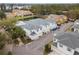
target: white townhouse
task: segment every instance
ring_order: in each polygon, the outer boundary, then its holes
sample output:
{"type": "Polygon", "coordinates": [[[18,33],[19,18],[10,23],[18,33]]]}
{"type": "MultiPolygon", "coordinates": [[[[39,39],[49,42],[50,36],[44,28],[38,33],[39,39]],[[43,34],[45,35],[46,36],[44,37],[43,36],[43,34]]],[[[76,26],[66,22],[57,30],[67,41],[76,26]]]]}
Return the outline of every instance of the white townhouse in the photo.
{"type": "Polygon", "coordinates": [[[72,27],[73,31],[75,32],[79,32],[79,19],[75,21],[73,26],[72,27]]]}
{"type": "Polygon", "coordinates": [[[31,29],[32,28],[34,28],[34,32],[38,35],[36,36],[42,36],[42,27],[35,24],[33,23],[35,22],[28,21],[24,21],[24,23],[28,23],[32,25],[31,29]]]}
{"type": "Polygon", "coordinates": [[[39,18],[38,19],[34,19],[29,21],[18,21],[16,24],[16,26],[18,26],[22,28],[26,33],[26,35],[30,37],[32,40],[36,40],[37,39],[44,34],[50,32],[51,30],[56,28],[57,27],[56,23],[52,22],[50,22],[46,20],[39,18]]]}
{"type": "Polygon", "coordinates": [[[57,23],[56,25],[55,21],[51,20],[47,20],[39,18],[34,20],[29,20],[34,24],[42,27],[42,32],[45,33],[49,32],[49,31],[57,28],[57,23]]]}
{"type": "Polygon", "coordinates": [[[57,29],[58,27],[55,21],[50,19],[51,20],[47,20],[50,24],[50,30],[53,31],[57,29]]]}
{"type": "Polygon", "coordinates": [[[31,38],[32,40],[35,40],[39,38],[39,35],[36,33],[40,31],[41,27],[38,26],[35,26],[30,23],[29,23],[29,21],[25,22],[24,21],[20,21],[18,24],[18,25],[16,24],[16,26],[18,26],[21,27],[26,33],[27,36],[29,36],[29,38],[31,38]],[[20,24],[20,23],[22,23],[20,24]],[[21,25],[21,24],[23,24],[21,25]]]}
{"type": "Polygon", "coordinates": [[[56,35],[55,36],[53,39],[52,46],[51,44],[51,49],[56,52],[57,50],[57,53],[60,52],[60,54],[65,55],[63,54],[68,55],[79,55],[79,33],[71,32],[64,32],[62,33],[63,32],[59,33],[56,35]],[[54,48],[55,46],[55,50],[54,48]]]}
{"type": "Polygon", "coordinates": [[[38,26],[41,26],[42,27],[41,31],[43,32],[41,33],[46,33],[51,30],[48,29],[48,23],[47,22],[42,20],[43,19],[34,19],[36,20],[31,20],[31,22],[38,26]]]}

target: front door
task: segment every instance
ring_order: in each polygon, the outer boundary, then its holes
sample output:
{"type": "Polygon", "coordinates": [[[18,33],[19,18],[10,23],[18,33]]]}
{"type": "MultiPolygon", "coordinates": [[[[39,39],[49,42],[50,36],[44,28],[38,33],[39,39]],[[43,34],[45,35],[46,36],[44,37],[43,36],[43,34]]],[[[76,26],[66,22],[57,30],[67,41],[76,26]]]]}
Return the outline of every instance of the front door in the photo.
{"type": "Polygon", "coordinates": [[[75,51],[74,54],[75,55],[79,55],[79,52],[75,51]]]}

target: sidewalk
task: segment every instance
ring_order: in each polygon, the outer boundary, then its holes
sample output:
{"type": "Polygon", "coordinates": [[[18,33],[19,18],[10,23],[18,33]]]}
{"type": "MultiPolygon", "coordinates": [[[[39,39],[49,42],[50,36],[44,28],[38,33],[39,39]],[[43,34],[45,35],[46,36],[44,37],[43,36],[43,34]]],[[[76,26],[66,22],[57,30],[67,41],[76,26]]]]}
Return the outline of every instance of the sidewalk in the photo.
{"type": "Polygon", "coordinates": [[[47,55],[68,55],[66,54],[55,47],[53,46],[52,50],[54,50],[47,55]]]}

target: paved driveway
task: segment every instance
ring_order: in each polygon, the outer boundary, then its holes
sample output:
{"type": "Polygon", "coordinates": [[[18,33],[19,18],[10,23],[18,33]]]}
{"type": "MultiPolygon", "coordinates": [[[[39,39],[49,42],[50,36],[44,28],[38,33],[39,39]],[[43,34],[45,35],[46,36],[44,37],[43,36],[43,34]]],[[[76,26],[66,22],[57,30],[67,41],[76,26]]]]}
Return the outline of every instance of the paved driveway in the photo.
{"type": "Polygon", "coordinates": [[[60,27],[60,28],[53,32],[54,33],[56,34],[67,31],[67,29],[68,29],[73,26],[74,23],[73,22],[69,22],[64,24],[63,23],[60,27]]]}
{"type": "Polygon", "coordinates": [[[45,34],[37,40],[34,41],[28,44],[18,47],[13,47],[13,54],[20,55],[38,55],[43,54],[43,47],[47,44],[53,40],[53,34],[54,33],[50,32],[46,34],[45,34]]]}

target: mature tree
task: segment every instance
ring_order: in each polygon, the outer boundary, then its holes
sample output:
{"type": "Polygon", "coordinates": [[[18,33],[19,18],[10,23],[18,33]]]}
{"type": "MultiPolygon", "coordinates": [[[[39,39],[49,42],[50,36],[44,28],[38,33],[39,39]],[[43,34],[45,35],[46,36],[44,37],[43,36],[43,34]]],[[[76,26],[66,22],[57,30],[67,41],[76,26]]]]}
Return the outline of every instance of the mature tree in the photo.
{"type": "Polygon", "coordinates": [[[11,33],[12,37],[12,39],[15,39],[19,37],[19,38],[23,38],[25,35],[25,31],[22,30],[22,28],[14,26],[15,27],[10,27],[6,30],[10,32],[8,33],[11,33]]]}
{"type": "Polygon", "coordinates": [[[1,11],[5,11],[6,9],[6,8],[5,4],[0,4],[1,11]]]}
{"type": "Polygon", "coordinates": [[[51,44],[50,43],[46,45],[45,46],[44,54],[46,54],[50,52],[51,52],[51,44]]]}
{"type": "Polygon", "coordinates": [[[32,5],[31,10],[34,14],[40,14],[41,12],[41,5],[32,5]]]}
{"type": "Polygon", "coordinates": [[[9,50],[8,55],[12,55],[12,52],[10,51],[9,50]]]}
{"type": "Polygon", "coordinates": [[[0,11],[0,19],[6,18],[6,16],[4,12],[2,11],[0,11]]]}
{"type": "MultiPolygon", "coordinates": [[[[19,44],[18,38],[23,39],[25,39],[26,35],[25,36],[25,32],[22,28],[14,26],[10,26],[5,30],[8,31],[9,34],[12,39],[12,40],[14,43],[15,44],[19,44]]],[[[24,42],[23,41],[23,43],[24,43],[24,42]]]]}
{"type": "Polygon", "coordinates": [[[4,46],[6,42],[6,39],[4,34],[0,33],[0,48],[1,50],[4,46]]]}
{"type": "Polygon", "coordinates": [[[44,4],[38,5],[40,4],[36,5],[32,5],[31,11],[35,13],[35,14],[39,14],[46,15],[52,13],[58,13],[62,11],[63,10],[67,10],[67,6],[66,6],[62,4],[61,5],[59,4],[44,4]]]}
{"type": "Polygon", "coordinates": [[[37,5],[32,5],[32,9],[31,7],[32,12],[34,12],[36,14],[44,15],[53,13],[54,14],[63,14],[62,11],[66,11],[68,12],[64,15],[66,15],[70,18],[77,19],[75,18],[79,18],[79,4],[40,4],[42,5],[39,4],[37,5]]]}

